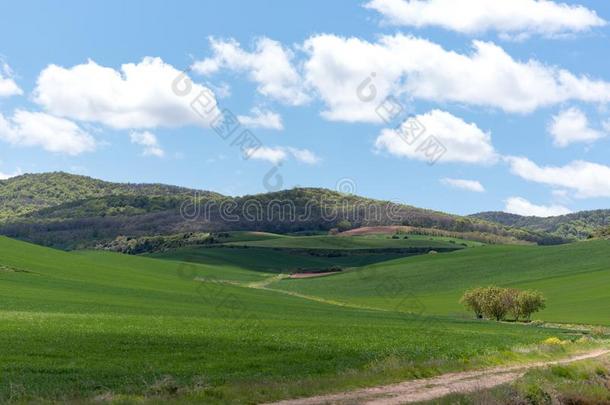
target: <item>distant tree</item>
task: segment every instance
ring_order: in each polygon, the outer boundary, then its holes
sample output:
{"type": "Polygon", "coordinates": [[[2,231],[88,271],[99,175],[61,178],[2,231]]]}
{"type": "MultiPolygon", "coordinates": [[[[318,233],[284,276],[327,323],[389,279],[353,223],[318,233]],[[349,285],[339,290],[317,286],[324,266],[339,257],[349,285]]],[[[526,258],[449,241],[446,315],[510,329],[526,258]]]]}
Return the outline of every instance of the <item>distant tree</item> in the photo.
{"type": "Polygon", "coordinates": [[[460,301],[460,303],[467,307],[470,310],[474,312],[476,317],[479,319],[483,317],[483,288],[475,288],[465,292],[460,301]]]}
{"type": "Polygon", "coordinates": [[[525,319],[530,320],[532,314],[541,310],[546,307],[546,301],[542,293],[535,291],[523,291],[519,293],[517,299],[517,303],[519,314],[525,318],[525,319]]]}
{"type": "Polygon", "coordinates": [[[465,292],[460,301],[461,304],[465,305],[468,309],[473,311],[478,318],[485,317],[489,319],[494,319],[498,321],[505,319],[508,314],[512,315],[514,320],[517,321],[522,317],[528,321],[533,313],[545,308],[545,298],[539,291],[522,291],[510,288],[502,288],[494,286],[480,287],[468,290],[465,292]]]}

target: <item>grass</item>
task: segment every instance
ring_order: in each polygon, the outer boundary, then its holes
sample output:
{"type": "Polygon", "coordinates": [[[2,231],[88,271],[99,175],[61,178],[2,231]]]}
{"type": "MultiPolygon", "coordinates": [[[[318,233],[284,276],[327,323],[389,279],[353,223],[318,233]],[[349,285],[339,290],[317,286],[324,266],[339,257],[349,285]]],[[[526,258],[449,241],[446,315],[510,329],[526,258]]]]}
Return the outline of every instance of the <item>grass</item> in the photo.
{"type": "Polygon", "coordinates": [[[486,246],[443,254],[414,256],[370,265],[357,270],[318,279],[283,280],[272,283],[270,287],[349,303],[373,306],[393,310],[416,311],[434,314],[469,316],[457,303],[462,293],[469,288],[491,284],[521,288],[530,288],[542,291],[548,299],[547,309],[534,316],[538,319],[551,321],[610,325],[610,290],[606,287],[610,282],[610,269],[608,262],[609,241],[591,241],[566,245],[542,247],[534,246],[486,246]]]}
{"type": "Polygon", "coordinates": [[[98,252],[66,253],[0,237],[0,266],[8,270],[0,272],[0,401],[87,401],[97,397],[133,402],[145,398],[212,403],[250,403],[378,384],[504,361],[523,359],[513,348],[538,342],[551,336],[569,338],[572,334],[558,330],[401,313],[393,310],[369,310],[331,305],[262,289],[245,288],[249,284],[271,277],[270,273],[250,271],[234,264],[199,264],[98,252]]]}
{"type": "Polygon", "coordinates": [[[582,361],[564,365],[557,365],[545,368],[532,370],[513,384],[509,384],[491,389],[468,394],[454,394],[438,400],[427,402],[427,404],[468,405],[521,404],[529,404],[538,405],[554,403],[563,404],[605,404],[610,403],[610,357],[606,356],[598,359],[582,361]]]}
{"type": "Polygon", "coordinates": [[[353,253],[329,257],[312,255],[306,252],[283,250],[271,250],[267,248],[215,247],[189,247],[151,255],[149,257],[191,262],[219,266],[229,266],[254,271],[260,271],[274,273],[284,273],[296,272],[300,269],[323,269],[335,266],[339,266],[344,268],[357,267],[379,262],[383,262],[405,256],[405,254],[391,253],[365,253],[357,254],[353,253]]]}
{"type": "Polygon", "coordinates": [[[241,246],[275,248],[296,249],[343,249],[347,250],[358,249],[404,249],[413,248],[436,249],[459,249],[465,247],[457,243],[450,243],[448,238],[422,237],[413,237],[409,236],[408,239],[394,239],[385,237],[353,236],[293,236],[288,237],[239,242],[228,242],[229,245],[241,246]]]}

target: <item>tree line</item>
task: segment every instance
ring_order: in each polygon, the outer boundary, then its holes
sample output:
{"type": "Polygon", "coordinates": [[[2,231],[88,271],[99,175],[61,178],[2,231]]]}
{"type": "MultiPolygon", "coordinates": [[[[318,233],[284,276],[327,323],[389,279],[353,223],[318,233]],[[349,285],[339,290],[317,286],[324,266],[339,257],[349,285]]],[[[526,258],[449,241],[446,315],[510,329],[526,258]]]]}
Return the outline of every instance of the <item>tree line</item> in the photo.
{"type": "Polygon", "coordinates": [[[512,288],[504,288],[493,286],[487,287],[480,287],[468,290],[465,292],[460,301],[466,308],[474,312],[475,316],[480,319],[483,318],[492,319],[498,321],[511,319],[515,321],[524,320],[530,320],[532,314],[545,308],[546,304],[545,297],[539,291],[525,290],[520,290],[512,288]]]}

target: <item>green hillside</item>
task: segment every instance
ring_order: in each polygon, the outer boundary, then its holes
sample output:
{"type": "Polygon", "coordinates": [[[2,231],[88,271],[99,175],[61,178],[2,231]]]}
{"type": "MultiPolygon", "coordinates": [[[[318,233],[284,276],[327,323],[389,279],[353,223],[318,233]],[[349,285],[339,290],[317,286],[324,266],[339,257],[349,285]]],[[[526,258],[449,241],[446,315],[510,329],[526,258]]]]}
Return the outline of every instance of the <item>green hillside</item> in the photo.
{"type": "Polygon", "coordinates": [[[537,217],[528,217],[500,212],[486,212],[475,214],[469,217],[492,222],[511,227],[526,229],[536,232],[541,232],[550,233],[564,238],[585,239],[595,235],[602,229],[610,227],[610,210],[595,210],[591,211],[585,211],[559,216],[545,218],[537,217]]]}
{"type": "MultiPolygon", "coordinates": [[[[62,172],[52,172],[54,173],[26,174],[0,181],[0,222],[17,218],[50,207],[58,207],[65,212],[67,207],[75,207],[83,204],[63,205],[77,201],[85,201],[85,208],[78,208],[82,211],[86,210],[90,199],[102,198],[111,196],[150,197],[154,196],[159,197],[174,197],[192,195],[195,191],[186,188],[157,184],[132,184],[112,183],[84,176],[70,174],[62,172]]],[[[97,215],[103,212],[100,207],[88,207],[90,213],[97,215]]],[[[65,214],[73,215],[71,211],[65,214]]],[[[115,201],[115,205],[121,203],[115,201]]]]}
{"type": "MultiPolygon", "coordinates": [[[[251,403],[399,380],[492,362],[523,358],[515,348],[519,345],[534,343],[553,335],[564,337],[563,332],[532,327],[433,317],[398,312],[345,307],[248,286],[272,276],[226,263],[192,264],[105,252],[62,252],[0,237],[0,348],[0,401],[39,402],[44,399],[80,402],[98,397],[130,402],[146,397],[177,398],[202,403],[251,403]]],[[[447,258],[468,253],[439,254],[447,258]]]]}
{"type": "Polygon", "coordinates": [[[215,193],[157,184],[119,184],[63,173],[26,174],[0,182],[0,234],[10,237],[67,250],[89,248],[102,244],[109,244],[119,237],[135,238],[193,233],[237,231],[260,231],[284,234],[306,232],[327,232],[335,228],[348,229],[369,226],[401,225],[425,229],[429,232],[444,231],[464,235],[466,239],[491,243],[527,243],[550,244],[565,243],[566,239],[543,232],[508,227],[479,219],[463,217],[401,204],[344,194],[320,188],[301,188],[232,198],[215,193]]]}
{"type": "Polygon", "coordinates": [[[466,243],[465,241],[453,242],[439,240],[434,238],[416,237],[407,236],[394,239],[388,237],[384,238],[357,236],[353,237],[345,236],[316,236],[294,237],[287,237],[275,239],[266,239],[254,241],[238,242],[229,242],[228,245],[239,246],[260,247],[293,249],[332,249],[344,250],[373,249],[407,249],[411,248],[416,249],[420,248],[425,249],[440,249],[455,250],[463,248],[466,243]]]}
{"type": "Polygon", "coordinates": [[[253,271],[259,271],[271,273],[290,273],[318,271],[330,271],[363,266],[374,263],[383,262],[406,256],[407,254],[403,253],[371,252],[355,254],[335,255],[313,255],[307,252],[297,252],[289,250],[281,250],[265,248],[253,248],[199,247],[188,247],[150,255],[149,257],[198,263],[212,264],[221,266],[230,265],[253,271]]]}
{"type": "Polygon", "coordinates": [[[190,262],[222,265],[230,263],[249,270],[283,273],[340,271],[355,267],[360,267],[375,263],[384,262],[406,256],[435,252],[445,252],[457,250],[470,246],[482,246],[480,243],[440,237],[425,237],[420,235],[380,236],[294,236],[248,232],[229,232],[209,235],[213,242],[204,245],[183,247],[176,249],[167,249],[159,253],[153,253],[150,257],[179,260],[190,262]]]}
{"type": "Polygon", "coordinates": [[[548,299],[548,309],[538,314],[537,318],[550,321],[605,324],[610,325],[610,291],[607,287],[610,282],[610,241],[591,241],[558,246],[486,246],[449,253],[409,257],[372,265],[355,271],[329,276],[322,279],[284,280],[274,283],[271,287],[352,303],[373,305],[390,309],[407,308],[412,304],[408,301],[402,303],[402,293],[395,297],[379,293],[390,286],[408,294],[427,311],[437,314],[466,314],[457,303],[462,293],[469,288],[492,284],[522,288],[533,288],[542,291],[548,299]]]}

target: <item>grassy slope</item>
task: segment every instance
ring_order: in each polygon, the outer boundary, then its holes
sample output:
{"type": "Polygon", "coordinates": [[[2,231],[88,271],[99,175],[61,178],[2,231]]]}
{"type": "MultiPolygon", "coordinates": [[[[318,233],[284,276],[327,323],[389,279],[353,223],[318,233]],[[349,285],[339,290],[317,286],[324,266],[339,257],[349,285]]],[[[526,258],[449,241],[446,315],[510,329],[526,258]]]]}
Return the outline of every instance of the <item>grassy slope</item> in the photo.
{"type": "Polygon", "coordinates": [[[479,242],[471,242],[448,238],[413,235],[406,239],[392,239],[384,235],[350,237],[338,236],[317,236],[297,237],[265,233],[243,232],[232,232],[217,240],[231,247],[187,247],[150,255],[150,257],[219,265],[229,265],[249,270],[271,272],[294,272],[298,269],[321,269],[337,266],[345,268],[358,267],[399,258],[408,255],[404,253],[377,253],[371,252],[355,254],[357,249],[413,248],[437,248],[454,249],[463,248],[460,243],[476,246],[481,246],[479,242]],[[344,255],[327,257],[287,249],[312,249],[345,251],[344,255]],[[456,243],[449,243],[450,239],[456,243]]]}
{"type": "Polygon", "coordinates": [[[442,240],[438,240],[431,237],[427,238],[394,239],[375,237],[364,237],[318,236],[306,236],[304,237],[289,237],[241,242],[229,242],[228,244],[240,246],[281,248],[326,249],[371,249],[394,248],[444,248],[455,249],[464,247],[442,240]]]}
{"type": "Polygon", "coordinates": [[[267,248],[230,248],[210,247],[206,248],[196,247],[188,247],[157,254],[150,255],[150,257],[197,263],[205,263],[220,266],[233,266],[237,268],[254,271],[259,271],[275,273],[284,273],[295,272],[299,269],[326,269],[333,266],[340,266],[344,268],[358,267],[374,263],[388,261],[405,255],[398,254],[373,254],[351,255],[335,257],[321,257],[284,251],[271,251],[267,248]]]}
{"type": "Polygon", "coordinates": [[[408,308],[414,305],[425,308],[426,313],[450,314],[462,311],[457,302],[465,289],[477,286],[492,284],[525,288],[534,288],[544,292],[548,299],[548,309],[535,316],[541,319],[555,321],[610,324],[610,291],[607,287],[610,282],[609,252],[610,241],[592,241],[559,246],[542,247],[526,246],[486,246],[451,253],[410,257],[372,265],[364,269],[319,279],[295,280],[284,280],[274,283],[272,287],[349,302],[373,305],[388,308],[408,308]]]}
{"type": "Polygon", "coordinates": [[[396,380],[458,367],[469,358],[541,339],[557,332],[525,327],[455,320],[430,320],[393,312],[369,311],[333,306],[269,291],[241,287],[229,284],[215,284],[192,281],[196,277],[214,277],[243,282],[262,279],[265,275],[227,266],[181,265],[175,262],[100,252],[67,253],[0,238],[0,345],[3,351],[0,361],[0,401],[43,397],[65,399],[106,393],[134,395],[151,394],[153,383],[170,374],[181,387],[193,388],[186,394],[205,402],[256,401],[396,380]]]}

